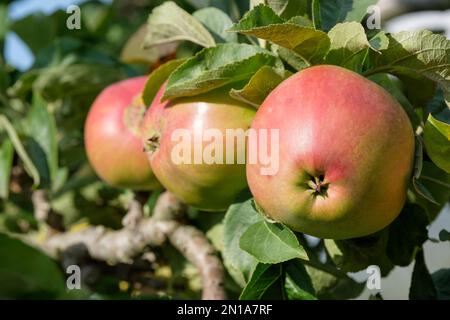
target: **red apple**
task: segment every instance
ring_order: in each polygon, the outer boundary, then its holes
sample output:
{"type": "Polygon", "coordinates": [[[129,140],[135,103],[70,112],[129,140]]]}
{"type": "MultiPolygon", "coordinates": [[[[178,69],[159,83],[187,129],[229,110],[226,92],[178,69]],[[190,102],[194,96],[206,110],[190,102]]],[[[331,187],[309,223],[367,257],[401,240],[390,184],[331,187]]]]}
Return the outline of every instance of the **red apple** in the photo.
{"type": "Polygon", "coordinates": [[[146,109],[141,97],[141,93],[144,87],[147,77],[143,76],[120,81],[105,88],[95,100],[88,114],[85,126],[85,145],[88,158],[93,168],[99,177],[111,185],[122,188],[128,188],[138,190],[148,190],[157,188],[159,184],[152,172],[150,165],[147,160],[140,137],[140,126],[146,109]]]}
{"type": "MultiPolygon", "coordinates": [[[[194,207],[207,211],[225,210],[232,202],[238,193],[247,187],[245,171],[245,154],[246,150],[245,139],[243,144],[233,143],[231,150],[216,150],[215,152],[223,151],[222,164],[218,161],[212,163],[204,158],[195,160],[196,149],[199,153],[205,155],[214,138],[209,141],[201,140],[198,144],[194,141],[196,136],[201,136],[211,129],[217,134],[216,139],[226,138],[226,129],[240,129],[244,131],[248,129],[256,111],[251,107],[230,98],[227,90],[217,90],[190,98],[183,98],[161,103],[161,99],[165,86],[162,86],[145,116],[142,132],[144,143],[147,147],[149,160],[157,178],[166,188],[181,200],[194,207]],[[186,162],[176,159],[180,153],[180,132],[186,136],[191,137],[191,141],[185,140],[189,148],[185,149],[186,162]],[[228,151],[238,154],[244,155],[244,162],[238,163],[237,159],[231,163],[227,163],[225,158],[228,151]]],[[[224,149],[227,144],[223,143],[224,149]]]]}
{"type": "Polygon", "coordinates": [[[398,216],[405,202],[406,192],[413,165],[414,143],[414,133],[407,115],[399,103],[382,88],[369,80],[351,71],[335,66],[323,65],[308,68],[290,77],[273,90],[260,107],[252,125],[252,129],[279,129],[279,150],[280,168],[274,175],[261,175],[261,164],[247,164],[247,176],[250,189],[257,203],[267,215],[297,231],[323,238],[344,239],[368,235],[384,228],[398,216]]]}

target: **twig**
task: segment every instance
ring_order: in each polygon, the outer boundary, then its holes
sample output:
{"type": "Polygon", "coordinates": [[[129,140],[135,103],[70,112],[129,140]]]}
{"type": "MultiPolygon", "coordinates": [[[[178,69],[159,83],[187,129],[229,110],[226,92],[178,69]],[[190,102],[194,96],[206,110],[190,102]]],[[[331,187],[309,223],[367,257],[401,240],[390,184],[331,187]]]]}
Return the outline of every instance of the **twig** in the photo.
{"type": "Polygon", "coordinates": [[[34,215],[36,219],[36,220],[41,222],[46,221],[49,215],[50,210],[51,212],[51,207],[48,200],[47,195],[45,191],[41,189],[33,191],[32,196],[32,202],[34,209],[34,215]]]}
{"type": "Polygon", "coordinates": [[[56,256],[60,252],[81,244],[86,247],[91,257],[113,263],[129,263],[148,246],[161,246],[168,240],[192,263],[197,267],[202,278],[203,290],[202,299],[225,299],[226,295],[223,287],[224,271],[220,260],[215,254],[215,250],[203,233],[194,227],[182,224],[176,220],[180,215],[185,213],[186,207],[170,193],[166,192],[161,194],[155,206],[153,217],[141,219],[133,229],[129,228],[113,231],[100,226],[90,228],[74,233],[63,233],[52,236],[44,243],[43,248],[49,255],[56,256]]]}
{"type": "Polygon", "coordinates": [[[39,189],[32,192],[31,198],[34,209],[34,215],[37,221],[43,224],[50,226],[52,230],[48,230],[52,232],[60,231],[64,231],[63,217],[59,214],[53,211],[46,190],[39,189]]]}

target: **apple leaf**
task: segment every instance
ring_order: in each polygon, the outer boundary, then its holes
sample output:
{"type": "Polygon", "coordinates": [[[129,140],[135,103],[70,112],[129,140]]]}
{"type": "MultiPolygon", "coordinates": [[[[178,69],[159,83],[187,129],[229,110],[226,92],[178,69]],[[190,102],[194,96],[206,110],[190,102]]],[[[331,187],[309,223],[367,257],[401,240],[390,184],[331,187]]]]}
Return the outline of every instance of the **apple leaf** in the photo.
{"type": "Polygon", "coordinates": [[[306,269],[302,262],[298,258],[290,261],[286,262],[285,268],[285,277],[284,286],[287,296],[289,300],[318,300],[315,296],[315,291],[310,277],[306,270],[306,269]]]}
{"type": "Polygon", "coordinates": [[[271,264],[264,264],[260,263],[256,265],[250,280],[242,292],[239,298],[241,300],[258,300],[262,298],[264,294],[281,276],[282,272],[282,268],[280,264],[273,265],[271,264]]]}
{"type": "Polygon", "coordinates": [[[413,179],[419,179],[422,172],[423,164],[423,144],[421,136],[415,135],[415,145],[414,160],[413,179]]]}
{"type": "MultiPolygon", "coordinates": [[[[388,35],[389,41],[388,49],[381,50],[382,54],[376,56],[374,68],[367,71],[367,75],[379,72],[388,72],[398,76],[403,80],[423,83],[423,79],[427,79],[436,83],[441,87],[448,105],[450,106],[450,40],[446,39],[443,35],[435,34],[426,30],[420,31],[406,31],[388,35]]],[[[421,88],[416,84],[418,90],[424,90],[423,85],[421,88]]]]}
{"type": "Polygon", "coordinates": [[[430,274],[426,265],[425,260],[423,249],[421,249],[416,253],[415,263],[412,275],[411,283],[409,293],[409,300],[424,300],[433,299],[433,300],[437,298],[437,292],[432,278],[430,274]]]}
{"type": "Polygon", "coordinates": [[[230,94],[231,97],[249,104],[257,108],[258,108],[270,92],[284,80],[290,76],[290,72],[284,71],[282,74],[272,67],[267,66],[263,66],[252,76],[247,84],[241,89],[231,89],[230,94]]]}
{"type": "Polygon", "coordinates": [[[256,6],[261,4],[265,4],[272,8],[276,14],[280,16],[285,19],[288,19],[295,16],[306,16],[308,13],[308,4],[309,0],[251,0],[252,8],[256,6]]]}
{"type": "Polygon", "coordinates": [[[427,161],[423,161],[423,164],[420,176],[416,181],[420,181],[421,186],[425,188],[435,201],[433,202],[426,199],[416,190],[414,194],[409,195],[411,201],[418,204],[426,210],[430,221],[434,220],[434,219],[441,210],[443,206],[450,198],[450,175],[438,167],[434,163],[427,161]]]}
{"type": "Polygon", "coordinates": [[[352,299],[358,297],[365,288],[365,283],[358,283],[352,279],[347,276],[338,277],[322,270],[306,265],[306,269],[311,279],[316,295],[320,299],[352,299]]]}
{"type": "Polygon", "coordinates": [[[383,230],[375,234],[354,239],[342,240],[325,239],[325,246],[333,262],[342,270],[346,272],[354,272],[362,270],[366,268],[370,265],[377,265],[380,267],[382,275],[385,275],[394,267],[386,255],[386,250],[388,238],[388,234],[387,230],[383,230]]]}
{"type": "Polygon", "coordinates": [[[450,109],[446,104],[444,98],[443,89],[442,91],[439,87],[432,99],[428,102],[424,111],[424,115],[432,114],[434,118],[442,122],[449,123],[450,123],[450,109]]]}
{"type": "Polygon", "coordinates": [[[448,173],[450,173],[450,124],[440,121],[436,119],[429,113],[424,129],[424,142],[426,149],[427,153],[433,162],[439,167],[448,173]]]}
{"type": "Polygon", "coordinates": [[[125,62],[131,64],[138,63],[142,64],[151,65],[159,60],[159,59],[169,55],[175,53],[177,47],[177,43],[169,43],[156,46],[150,48],[144,48],[142,44],[147,34],[147,25],[145,24],[140,27],[127,41],[123,47],[120,55],[120,59],[125,62]]]}
{"type": "Polygon", "coordinates": [[[309,65],[322,60],[322,59],[329,49],[330,41],[326,33],[310,27],[305,27],[292,22],[286,22],[280,17],[269,7],[263,5],[259,5],[245,15],[238,23],[233,26],[230,30],[244,34],[255,36],[261,39],[267,40],[285,48],[292,50],[298,55],[309,65]]]}
{"type": "Polygon", "coordinates": [[[26,16],[10,24],[10,30],[19,36],[26,44],[33,54],[37,54],[41,49],[49,45],[57,36],[57,25],[55,19],[43,13],[34,13],[26,16]],[[39,28],[39,32],[35,32],[37,27],[39,28]]]}
{"type": "Polygon", "coordinates": [[[216,8],[212,7],[207,8],[201,9],[193,13],[193,17],[199,21],[208,29],[215,39],[216,43],[231,42],[237,42],[238,38],[236,34],[228,32],[225,32],[234,24],[227,14],[220,10],[216,8]]]}
{"type": "Polygon", "coordinates": [[[297,71],[307,68],[309,65],[302,57],[291,50],[287,49],[283,47],[277,47],[276,51],[282,60],[283,60],[297,71]]]}
{"type": "MultiPolygon", "coordinates": [[[[402,91],[398,84],[394,79],[390,78],[388,74],[381,73],[373,75],[368,78],[381,86],[393,96],[400,104],[406,112],[414,128],[416,128],[420,123],[419,117],[415,111],[414,107],[407,98],[402,91]]],[[[422,149],[421,147],[420,152],[422,156],[422,149]]]]}
{"type": "Polygon", "coordinates": [[[450,269],[440,269],[432,274],[432,277],[434,285],[437,291],[437,298],[440,300],[450,300],[450,269]]]}
{"type": "Polygon", "coordinates": [[[44,254],[37,250],[16,239],[11,238],[3,234],[0,234],[0,284],[0,299],[10,298],[23,299],[53,299],[62,296],[65,292],[66,285],[64,276],[56,263],[44,254]]]}
{"type": "Polygon", "coordinates": [[[389,227],[389,237],[387,247],[387,254],[389,258],[395,265],[402,266],[408,266],[412,261],[416,252],[428,238],[427,226],[429,222],[425,210],[416,204],[411,204],[407,203],[402,210],[400,214],[389,227]]]}
{"type": "Polygon", "coordinates": [[[251,273],[257,264],[257,260],[252,256],[240,248],[239,243],[240,238],[247,228],[257,222],[262,220],[263,218],[254,208],[252,204],[253,200],[250,199],[232,204],[229,208],[224,219],[224,249],[223,254],[225,267],[235,281],[242,287],[244,287],[250,278],[251,273]]]}
{"type": "Polygon", "coordinates": [[[260,263],[269,263],[273,264],[282,262],[297,258],[308,260],[308,257],[304,249],[300,244],[294,233],[290,229],[283,225],[278,223],[273,223],[263,220],[252,225],[244,232],[240,240],[240,248],[254,256],[260,263]]]}
{"type": "Polygon", "coordinates": [[[41,97],[36,93],[34,93],[31,107],[29,110],[23,127],[25,135],[24,145],[29,155],[39,172],[41,179],[41,183],[43,187],[50,187],[56,176],[58,168],[58,152],[56,124],[53,115],[47,110],[47,105],[41,97]]]}
{"type": "Polygon", "coordinates": [[[256,46],[245,44],[227,43],[225,44],[220,44],[216,47],[203,49],[193,57],[187,60],[181,65],[170,75],[165,93],[162,100],[171,99],[184,96],[191,96],[206,92],[232,83],[249,79],[252,76],[264,65],[273,66],[281,66],[282,62],[272,53],[262,48],[256,46]]]}
{"type": "Polygon", "coordinates": [[[347,22],[345,23],[340,23],[335,26],[328,32],[328,36],[330,39],[330,50],[326,57],[326,63],[337,65],[356,71],[360,72],[365,58],[367,54],[367,50],[371,47],[366,35],[363,27],[360,23],[354,22],[347,22]]]}
{"type": "Polygon", "coordinates": [[[110,65],[91,62],[87,63],[76,63],[67,65],[63,63],[44,69],[40,72],[38,77],[32,85],[33,89],[41,95],[46,101],[54,101],[62,98],[77,97],[90,94],[96,94],[110,84],[125,78],[125,73],[122,69],[115,68],[110,65]]]}
{"type": "Polygon", "coordinates": [[[450,232],[444,229],[442,229],[439,234],[439,240],[442,241],[450,241],[450,232]]]}
{"type": "Polygon", "coordinates": [[[316,30],[317,29],[328,31],[339,22],[355,21],[360,22],[367,13],[367,7],[377,4],[378,0],[313,0],[312,3],[313,19],[316,30]]]}
{"type": "Polygon", "coordinates": [[[381,30],[374,30],[372,30],[377,32],[375,33],[368,33],[369,42],[371,47],[376,51],[383,50],[387,49],[389,44],[389,39],[385,32],[381,30]]]}
{"type": "Polygon", "coordinates": [[[168,78],[172,72],[182,64],[186,59],[174,59],[176,60],[171,60],[163,64],[153,71],[149,76],[146,82],[142,95],[143,100],[146,106],[150,105],[160,88],[168,78]]]}
{"type": "Polygon", "coordinates": [[[0,198],[4,199],[8,198],[9,192],[9,186],[11,170],[13,162],[14,151],[12,143],[9,139],[4,139],[0,145],[0,198]]]}
{"type": "Polygon", "coordinates": [[[14,127],[10,122],[4,115],[0,115],[0,128],[3,128],[7,133],[20,159],[23,161],[25,170],[33,180],[34,186],[39,186],[40,182],[40,178],[39,173],[36,167],[32,161],[31,161],[30,157],[24,147],[14,127]]]}
{"type": "Polygon", "coordinates": [[[204,47],[212,47],[216,45],[213,37],[205,27],[200,22],[187,12],[181,8],[173,1],[168,1],[157,7],[154,8],[148,19],[147,28],[147,35],[144,42],[144,47],[147,48],[153,46],[176,41],[181,41],[186,40],[197,44],[204,47]]]}
{"type": "Polygon", "coordinates": [[[427,200],[434,204],[439,205],[439,204],[434,198],[432,194],[422,183],[419,179],[414,178],[413,181],[413,185],[417,193],[427,200]]]}

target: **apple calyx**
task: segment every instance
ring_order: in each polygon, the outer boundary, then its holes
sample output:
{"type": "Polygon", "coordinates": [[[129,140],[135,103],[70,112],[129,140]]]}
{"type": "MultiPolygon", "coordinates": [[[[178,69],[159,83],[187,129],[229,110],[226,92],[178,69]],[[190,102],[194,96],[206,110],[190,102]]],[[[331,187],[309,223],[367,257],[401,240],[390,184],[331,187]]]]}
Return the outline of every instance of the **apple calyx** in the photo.
{"type": "Polygon", "coordinates": [[[310,178],[307,184],[308,187],[313,196],[321,196],[326,197],[327,195],[328,188],[329,184],[328,182],[324,181],[324,176],[325,175],[321,174],[317,177],[318,176],[310,176],[310,178]]]}
{"type": "Polygon", "coordinates": [[[160,134],[156,132],[154,133],[152,133],[147,139],[144,146],[144,151],[149,153],[153,153],[159,148],[160,144],[160,134]]]}
{"type": "Polygon", "coordinates": [[[143,120],[146,109],[143,103],[140,95],[135,97],[130,105],[126,107],[123,117],[125,126],[135,135],[139,135],[139,131],[140,125],[143,120]]]}

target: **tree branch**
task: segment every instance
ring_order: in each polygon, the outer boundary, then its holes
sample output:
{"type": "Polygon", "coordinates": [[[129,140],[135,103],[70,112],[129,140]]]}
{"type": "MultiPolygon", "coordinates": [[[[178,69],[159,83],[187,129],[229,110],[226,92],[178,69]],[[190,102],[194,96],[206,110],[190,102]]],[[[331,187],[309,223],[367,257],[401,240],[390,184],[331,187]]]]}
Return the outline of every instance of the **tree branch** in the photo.
{"type": "Polygon", "coordinates": [[[43,244],[43,249],[52,256],[57,256],[60,252],[83,244],[93,258],[114,263],[124,262],[129,263],[148,246],[161,246],[168,240],[198,269],[202,279],[203,288],[202,299],[225,299],[226,295],[223,287],[224,271],[220,260],[215,254],[215,250],[203,233],[194,227],[183,224],[176,220],[186,211],[186,206],[169,193],[165,192],[159,197],[154,209],[154,213],[151,218],[141,219],[134,228],[125,228],[115,231],[107,229],[101,226],[89,228],[75,233],[63,233],[52,236],[43,244]]]}

